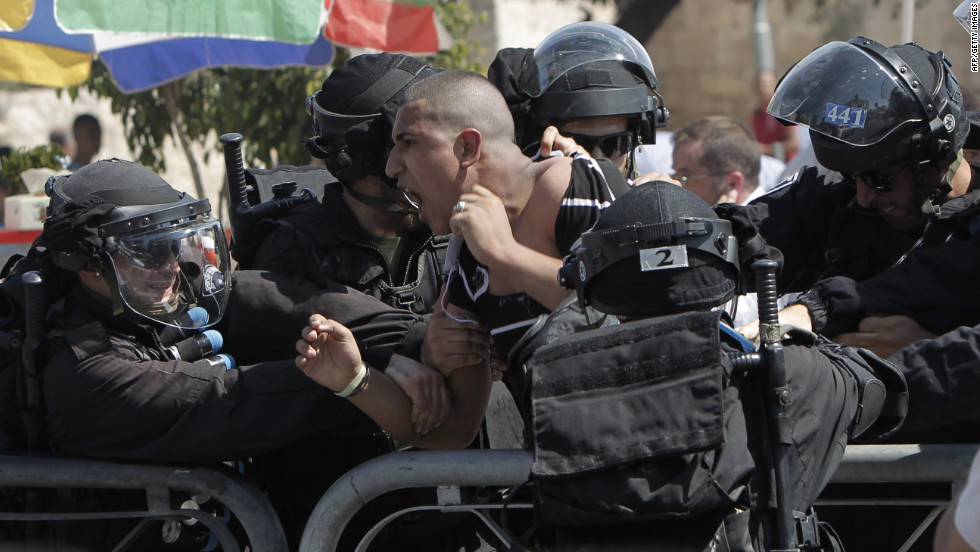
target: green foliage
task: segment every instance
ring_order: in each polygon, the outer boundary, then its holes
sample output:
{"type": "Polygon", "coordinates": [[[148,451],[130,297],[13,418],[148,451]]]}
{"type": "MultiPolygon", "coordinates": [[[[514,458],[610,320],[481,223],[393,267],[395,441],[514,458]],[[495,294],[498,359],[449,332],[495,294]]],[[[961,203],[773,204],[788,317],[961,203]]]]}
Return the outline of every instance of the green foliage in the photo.
{"type": "Polygon", "coordinates": [[[49,168],[59,171],[63,169],[62,159],[64,155],[60,147],[53,145],[41,145],[31,149],[21,148],[13,151],[0,162],[0,179],[8,184],[8,194],[13,195],[27,193],[27,189],[20,177],[23,171],[33,168],[49,168]]]}
{"type": "MultiPolygon", "coordinates": [[[[203,144],[210,137],[228,132],[241,132],[245,137],[243,144],[245,161],[248,166],[271,166],[278,163],[303,165],[310,161],[304,145],[309,131],[309,121],[305,112],[304,98],[325,78],[325,71],[302,68],[286,68],[268,71],[230,68],[199,71],[185,78],[146,92],[131,94],[122,94],[112,81],[105,67],[96,60],[89,80],[81,86],[111,100],[111,110],[121,116],[128,142],[138,162],[158,170],[167,169],[161,150],[167,138],[176,139],[174,124],[182,124],[184,133],[192,143],[203,144]],[[168,97],[172,94],[175,103],[168,109],[168,97]]],[[[71,89],[70,94],[77,95],[77,89],[71,89]]]]}
{"type": "Polygon", "coordinates": [[[486,12],[474,13],[467,2],[460,0],[441,0],[435,5],[436,13],[454,39],[453,46],[448,50],[439,52],[434,56],[423,59],[432,66],[448,69],[463,69],[485,74],[485,68],[473,60],[483,54],[485,50],[478,42],[469,38],[469,32],[475,23],[487,21],[487,16],[486,12]]]}

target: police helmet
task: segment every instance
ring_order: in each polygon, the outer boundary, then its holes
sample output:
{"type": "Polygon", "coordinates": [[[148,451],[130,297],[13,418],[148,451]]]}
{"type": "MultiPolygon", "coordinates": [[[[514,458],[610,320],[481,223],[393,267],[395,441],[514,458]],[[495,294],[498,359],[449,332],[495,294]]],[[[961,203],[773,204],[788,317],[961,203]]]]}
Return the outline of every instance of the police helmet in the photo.
{"type": "Polygon", "coordinates": [[[730,221],[719,219],[710,206],[693,193],[671,183],[656,181],[633,188],[618,198],[601,215],[592,229],[581,236],[565,259],[558,278],[566,288],[576,289],[581,306],[590,305],[602,312],[619,315],[656,316],[719,306],[732,298],[736,292],[739,270],[738,246],[730,221]]]}
{"type": "Polygon", "coordinates": [[[69,175],[51,177],[45,187],[50,200],[42,234],[39,241],[56,266],[74,272],[89,268],[99,270],[110,286],[114,315],[127,310],[146,319],[177,328],[205,328],[218,322],[223,314],[230,290],[230,265],[225,234],[219,221],[210,217],[211,206],[207,199],[198,200],[173,188],[157,174],[138,164],[118,159],[109,159],[92,163],[69,175]]]}
{"type": "Polygon", "coordinates": [[[627,116],[630,121],[630,129],[639,141],[650,144],[655,142],[655,129],[666,126],[669,114],[658,91],[659,85],[652,62],[645,48],[630,34],[612,25],[596,22],[581,22],[565,26],[548,35],[534,50],[520,74],[520,87],[531,100],[529,113],[531,120],[526,129],[526,136],[519,139],[522,147],[537,140],[545,127],[563,120],[607,116],[627,116]]]}
{"type": "Polygon", "coordinates": [[[396,182],[385,175],[385,167],[392,125],[392,111],[385,109],[386,105],[399,102],[408,86],[418,80],[434,73],[433,69],[423,62],[410,56],[384,53],[355,56],[333,71],[324,82],[320,90],[306,98],[307,111],[312,120],[313,137],[308,140],[307,147],[313,156],[323,159],[328,170],[347,188],[368,175],[376,175],[393,187],[396,182]]]}
{"type": "MultiPolygon", "coordinates": [[[[789,70],[779,83],[766,111],[786,124],[799,124],[808,127],[817,159],[823,166],[846,175],[866,173],[908,162],[918,173],[929,167],[941,174],[953,164],[970,135],[971,122],[963,106],[963,99],[958,82],[951,70],[951,62],[942,52],[932,53],[913,43],[887,47],[866,37],[856,37],[847,42],[832,42],[815,50],[789,70]]],[[[936,203],[941,202],[948,191],[948,174],[932,196],[936,203]]]]}

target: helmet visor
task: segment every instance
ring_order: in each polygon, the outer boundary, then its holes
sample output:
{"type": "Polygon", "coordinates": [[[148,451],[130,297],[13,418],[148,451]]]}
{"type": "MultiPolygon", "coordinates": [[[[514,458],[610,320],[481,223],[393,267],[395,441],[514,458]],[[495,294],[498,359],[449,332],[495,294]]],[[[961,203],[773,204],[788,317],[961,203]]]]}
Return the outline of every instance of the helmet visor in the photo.
{"type": "Polygon", "coordinates": [[[124,237],[107,237],[105,248],[112,263],[120,296],[124,304],[135,313],[165,325],[186,329],[205,328],[216,323],[223,314],[230,290],[226,283],[230,266],[225,236],[219,221],[208,218],[184,223],[163,229],[124,237]]]}
{"type": "Polygon", "coordinates": [[[628,33],[612,25],[595,22],[583,22],[565,26],[546,37],[534,50],[533,59],[534,67],[525,67],[521,75],[521,88],[532,97],[539,97],[560,77],[576,67],[597,62],[614,61],[633,66],[641,72],[649,87],[654,89],[659,87],[651,59],[642,45],[628,33]]]}
{"type": "Polygon", "coordinates": [[[887,63],[880,61],[872,54],[850,43],[832,42],[817,49],[794,66],[783,78],[770,101],[767,112],[785,122],[806,126],[815,132],[855,146],[875,145],[899,127],[924,121],[925,115],[918,100],[905,86],[887,63]]]}

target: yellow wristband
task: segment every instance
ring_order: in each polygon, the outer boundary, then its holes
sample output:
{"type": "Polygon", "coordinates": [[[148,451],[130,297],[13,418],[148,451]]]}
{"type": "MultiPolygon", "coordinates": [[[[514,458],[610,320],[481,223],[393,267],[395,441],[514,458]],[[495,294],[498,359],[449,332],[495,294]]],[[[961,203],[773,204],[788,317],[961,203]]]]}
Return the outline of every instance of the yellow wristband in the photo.
{"type": "Polygon", "coordinates": [[[360,368],[357,374],[347,386],[343,390],[334,393],[339,397],[346,398],[351,396],[362,390],[366,385],[370,375],[370,370],[362,360],[360,368]]]}

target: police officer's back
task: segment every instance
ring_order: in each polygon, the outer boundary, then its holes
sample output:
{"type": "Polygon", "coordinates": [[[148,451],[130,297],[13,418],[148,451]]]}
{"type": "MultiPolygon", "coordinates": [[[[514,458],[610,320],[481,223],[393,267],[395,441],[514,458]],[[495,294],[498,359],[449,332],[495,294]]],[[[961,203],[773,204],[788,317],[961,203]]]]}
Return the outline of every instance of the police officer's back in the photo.
{"type": "MultiPolygon", "coordinates": [[[[553,338],[575,326],[566,319],[540,332],[546,342],[526,363],[531,391],[529,433],[535,461],[532,471],[540,519],[545,521],[541,538],[563,551],[590,541],[600,546],[663,546],[686,550],[718,549],[761,550],[773,542],[768,529],[776,514],[772,507],[773,450],[766,402],[770,396],[765,372],[741,371],[738,359],[755,348],[732,329],[725,314],[716,309],[735,295],[741,262],[732,227],[693,193],[661,181],[637,186],[610,206],[567,259],[562,274],[567,285],[576,289],[579,304],[622,319],[623,324],[553,338]]],[[[858,411],[882,411],[863,396],[862,379],[886,378],[893,386],[894,398],[902,399],[905,380],[887,364],[835,363],[814,346],[816,337],[785,342],[786,387],[792,398],[787,415],[792,419],[792,459],[784,476],[793,510],[806,512],[841,459],[848,438],[890,433],[902,418],[889,413],[860,418],[858,411]]]]}

